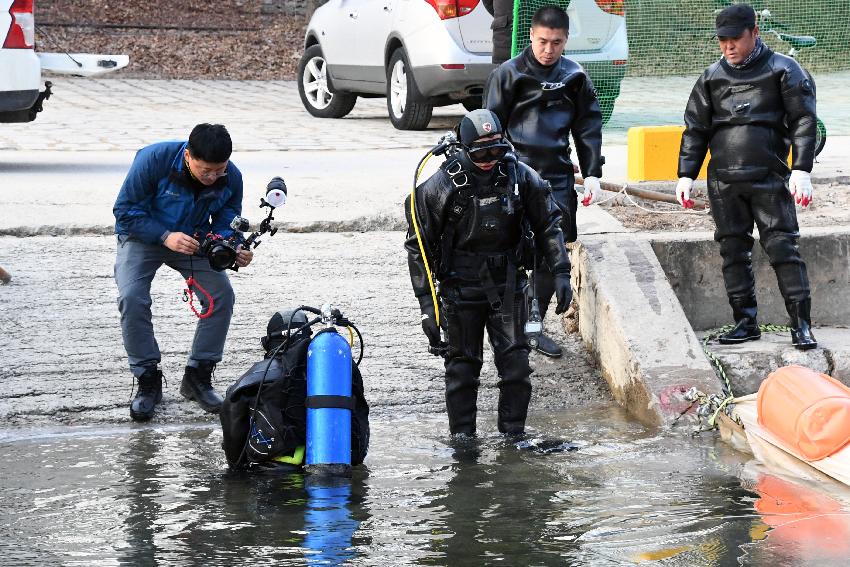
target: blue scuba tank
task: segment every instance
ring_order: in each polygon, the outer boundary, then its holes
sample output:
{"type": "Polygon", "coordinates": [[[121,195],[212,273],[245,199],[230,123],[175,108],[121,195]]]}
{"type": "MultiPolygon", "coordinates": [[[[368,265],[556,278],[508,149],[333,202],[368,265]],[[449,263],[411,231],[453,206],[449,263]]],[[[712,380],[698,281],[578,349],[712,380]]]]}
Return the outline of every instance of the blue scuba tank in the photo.
{"type": "Polygon", "coordinates": [[[349,476],[351,472],[351,424],[353,404],[352,389],[352,362],[350,346],[347,341],[331,327],[318,333],[312,340],[308,348],[307,370],[306,472],[349,476]]]}

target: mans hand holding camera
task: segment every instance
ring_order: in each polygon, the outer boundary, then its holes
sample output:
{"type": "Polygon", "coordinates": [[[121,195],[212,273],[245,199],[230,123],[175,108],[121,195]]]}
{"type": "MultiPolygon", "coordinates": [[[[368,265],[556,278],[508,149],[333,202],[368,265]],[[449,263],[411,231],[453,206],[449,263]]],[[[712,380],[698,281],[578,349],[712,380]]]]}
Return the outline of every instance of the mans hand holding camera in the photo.
{"type": "Polygon", "coordinates": [[[198,249],[199,243],[195,238],[182,232],[171,232],[165,239],[163,243],[165,247],[175,252],[190,255],[195,253],[198,249]]]}
{"type": "Polygon", "coordinates": [[[235,265],[240,268],[243,268],[249,265],[253,258],[253,251],[251,250],[242,248],[240,245],[237,251],[237,257],[236,255],[235,265]]]}

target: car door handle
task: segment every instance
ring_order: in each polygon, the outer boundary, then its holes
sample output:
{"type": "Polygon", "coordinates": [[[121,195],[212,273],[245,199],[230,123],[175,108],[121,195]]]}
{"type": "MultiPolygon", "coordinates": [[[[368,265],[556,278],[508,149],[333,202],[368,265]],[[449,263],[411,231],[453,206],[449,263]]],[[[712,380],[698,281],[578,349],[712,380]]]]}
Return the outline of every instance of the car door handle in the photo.
{"type": "Polygon", "coordinates": [[[393,9],[389,6],[385,5],[383,8],[383,11],[387,12],[391,12],[392,10],[393,9]]]}
{"type": "Polygon", "coordinates": [[[357,19],[358,17],[358,13],[356,12],[350,12],[349,15],[350,18],[353,19],[357,19]]]}

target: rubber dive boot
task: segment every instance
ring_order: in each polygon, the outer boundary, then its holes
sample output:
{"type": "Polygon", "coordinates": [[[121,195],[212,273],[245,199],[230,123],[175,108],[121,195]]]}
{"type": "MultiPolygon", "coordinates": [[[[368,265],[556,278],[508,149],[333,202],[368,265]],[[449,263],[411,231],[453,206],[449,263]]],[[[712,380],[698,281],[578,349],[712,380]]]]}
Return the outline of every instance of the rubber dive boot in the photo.
{"type": "Polygon", "coordinates": [[[538,343],[534,350],[548,357],[557,358],[561,357],[563,354],[563,350],[552,338],[545,334],[541,334],[538,339],[538,343]]]}
{"type": "Polygon", "coordinates": [[[733,329],[719,336],[718,341],[722,344],[735,344],[753,340],[757,340],[761,338],[761,333],[757,321],[757,305],[755,296],[751,296],[743,299],[730,299],[730,303],[733,311],[733,317],[736,323],[733,329]]]}
{"type": "Polygon", "coordinates": [[[130,406],[130,414],[132,419],[136,421],[147,421],[153,417],[156,404],[160,402],[162,398],[162,371],[155,367],[152,367],[145,370],[143,374],[138,377],[138,388],[135,396],[130,406]]]}
{"type": "Polygon", "coordinates": [[[806,299],[799,302],[786,302],[786,308],[791,319],[791,331],[792,343],[797,349],[804,350],[813,349],[817,347],[817,342],[811,331],[811,320],[810,315],[811,299],[806,299]]]}
{"type": "Polygon", "coordinates": [[[504,386],[500,389],[497,424],[499,432],[513,438],[519,438],[524,432],[528,408],[531,396],[531,386],[525,383],[521,383],[509,386],[504,386]]]}
{"type": "Polygon", "coordinates": [[[446,402],[450,433],[454,435],[474,436],[476,432],[477,404],[477,391],[470,388],[465,388],[451,393],[447,391],[446,396],[446,402]]]}
{"type": "Polygon", "coordinates": [[[215,366],[214,362],[205,361],[200,363],[198,367],[186,366],[184,376],[181,384],[180,393],[187,399],[197,401],[200,406],[206,411],[212,413],[219,413],[222,403],[222,397],[215,392],[211,384],[212,376],[215,366]]]}

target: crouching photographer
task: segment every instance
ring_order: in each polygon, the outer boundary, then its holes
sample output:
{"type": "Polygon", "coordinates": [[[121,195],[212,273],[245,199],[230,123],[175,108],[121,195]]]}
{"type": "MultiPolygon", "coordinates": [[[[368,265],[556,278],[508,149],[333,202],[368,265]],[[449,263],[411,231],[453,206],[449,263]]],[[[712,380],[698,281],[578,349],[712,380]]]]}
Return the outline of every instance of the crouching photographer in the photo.
{"type": "Polygon", "coordinates": [[[249,266],[254,254],[231,225],[241,213],[243,182],[239,169],[229,161],[232,151],[232,141],[224,125],[205,124],[195,126],[186,142],[160,142],[138,150],[114,206],[117,253],[114,274],[117,285],[123,340],[132,374],[138,382],[138,389],[130,407],[130,416],[137,421],[149,420],[162,397],[161,355],[152,324],[150,286],[156,273],[163,264],[181,273],[190,289],[195,285],[202,308],[179,392],[211,413],[219,413],[222,399],[214,390],[211,383],[214,368],[221,359],[235,300],[230,281],[223,269],[249,266]],[[198,242],[199,235],[210,235],[198,242]]]}

